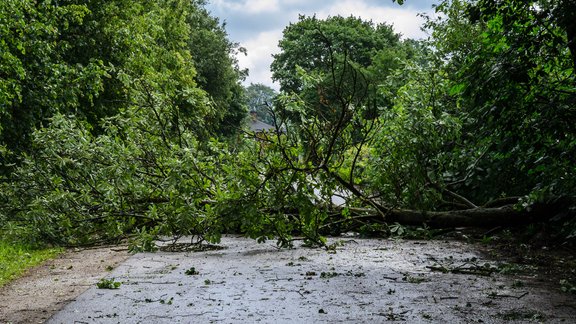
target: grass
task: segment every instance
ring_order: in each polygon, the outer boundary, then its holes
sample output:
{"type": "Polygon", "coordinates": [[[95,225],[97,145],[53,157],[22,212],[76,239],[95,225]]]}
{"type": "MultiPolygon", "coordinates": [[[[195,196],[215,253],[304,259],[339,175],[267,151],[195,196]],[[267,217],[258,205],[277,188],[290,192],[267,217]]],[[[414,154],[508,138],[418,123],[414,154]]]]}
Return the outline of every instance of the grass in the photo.
{"type": "Polygon", "coordinates": [[[28,269],[43,262],[44,261],[53,258],[64,250],[60,248],[36,249],[28,245],[20,243],[13,243],[1,240],[0,241],[0,287],[4,286],[5,284],[21,275],[28,269]]]}

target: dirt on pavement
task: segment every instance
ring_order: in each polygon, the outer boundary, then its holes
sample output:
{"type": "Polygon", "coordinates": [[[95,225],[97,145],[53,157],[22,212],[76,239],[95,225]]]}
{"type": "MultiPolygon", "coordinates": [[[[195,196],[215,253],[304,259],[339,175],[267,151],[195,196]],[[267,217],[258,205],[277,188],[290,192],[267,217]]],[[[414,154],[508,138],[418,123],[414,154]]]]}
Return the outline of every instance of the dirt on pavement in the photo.
{"type": "Polygon", "coordinates": [[[103,247],[84,249],[70,249],[57,257],[29,270],[25,275],[5,286],[0,288],[0,323],[43,323],[51,316],[92,286],[101,278],[107,275],[115,268],[130,256],[125,246],[116,246],[112,247],[103,247]]]}

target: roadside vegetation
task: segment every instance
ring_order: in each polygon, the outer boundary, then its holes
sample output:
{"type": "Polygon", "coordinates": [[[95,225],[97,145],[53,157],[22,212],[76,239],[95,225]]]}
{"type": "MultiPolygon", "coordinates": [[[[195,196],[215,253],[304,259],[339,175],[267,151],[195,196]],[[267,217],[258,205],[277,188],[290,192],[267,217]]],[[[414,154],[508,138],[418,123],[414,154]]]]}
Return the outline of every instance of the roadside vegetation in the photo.
{"type": "Polygon", "coordinates": [[[64,250],[61,248],[49,248],[39,249],[23,243],[0,240],[0,288],[11,280],[23,274],[28,269],[56,256],[64,250]]]}

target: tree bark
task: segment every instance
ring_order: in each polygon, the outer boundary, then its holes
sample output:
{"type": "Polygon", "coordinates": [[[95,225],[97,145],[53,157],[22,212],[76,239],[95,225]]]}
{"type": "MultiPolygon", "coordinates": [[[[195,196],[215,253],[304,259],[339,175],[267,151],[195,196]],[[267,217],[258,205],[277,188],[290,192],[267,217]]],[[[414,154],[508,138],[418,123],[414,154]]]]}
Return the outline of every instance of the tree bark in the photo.
{"type": "Polygon", "coordinates": [[[445,211],[424,211],[397,209],[387,211],[385,221],[390,222],[397,222],[404,225],[421,225],[425,224],[434,228],[459,227],[482,227],[505,226],[518,225],[530,222],[535,217],[527,213],[518,211],[510,207],[504,207],[502,208],[476,208],[463,210],[445,211]]]}
{"type": "Polygon", "coordinates": [[[545,221],[558,218],[574,217],[576,202],[576,197],[566,196],[549,198],[547,201],[533,204],[525,210],[514,209],[514,205],[508,205],[501,207],[494,208],[486,207],[481,207],[462,210],[442,211],[426,211],[399,209],[388,209],[379,211],[386,216],[378,220],[390,223],[397,222],[404,225],[412,225],[419,226],[425,224],[433,228],[464,227],[480,227],[513,226],[545,221]]]}

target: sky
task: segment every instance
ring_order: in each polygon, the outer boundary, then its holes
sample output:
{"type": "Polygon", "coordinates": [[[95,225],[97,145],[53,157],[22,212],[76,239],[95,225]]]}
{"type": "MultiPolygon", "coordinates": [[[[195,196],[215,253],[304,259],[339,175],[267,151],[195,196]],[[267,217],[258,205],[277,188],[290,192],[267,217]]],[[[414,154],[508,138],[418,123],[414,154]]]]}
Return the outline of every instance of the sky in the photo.
{"type": "Polygon", "coordinates": [[[249,69],[249,76],[245,82],[245,86],[251,83],[261,83],[278,90],[279,85],[272,82],[270,68],[273,59],[272,55],[279,52],[278,43],[282,36],[282,32],[287,25],[297,22],[300,14],[311,16],[315,14],[317,18],[322,19],[338,15],[347,17],[351,15],[378,23],[384,23],[392,24],[396,32],[401,34],[403,38],[419,39],[427,36],[420,28],[424,20],[416,14],[425,12],[432,15],[433,11],[432,5],[436,0],[408,0],[401,6],[391,0],[209,0],[207,7],[213,17],[217,17],[225,24],[230,40],[238,43],[247,50],[247,55],[239,54],[238,58],[240,67],[249,69]]]}

